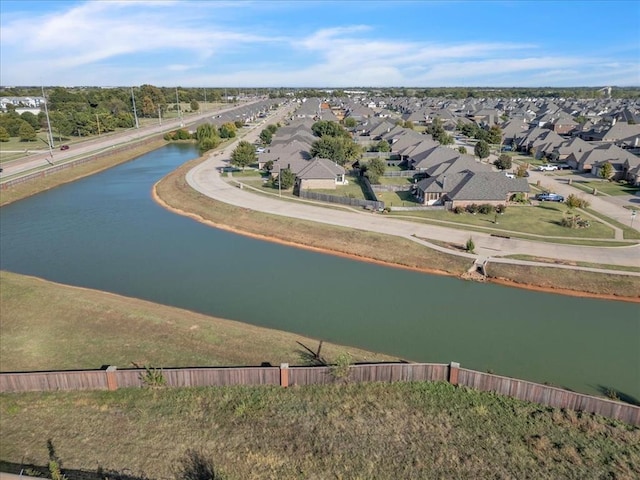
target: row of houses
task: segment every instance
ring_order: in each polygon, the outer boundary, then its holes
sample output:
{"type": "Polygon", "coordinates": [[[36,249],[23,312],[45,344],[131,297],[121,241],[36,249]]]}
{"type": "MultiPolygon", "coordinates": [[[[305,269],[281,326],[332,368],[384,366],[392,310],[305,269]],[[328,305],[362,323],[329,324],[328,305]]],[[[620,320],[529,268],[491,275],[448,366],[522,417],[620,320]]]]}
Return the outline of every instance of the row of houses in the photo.
{"type": "Polygon", "coordinates": [[[613,165],[613,180],[626,180],[636,185],[640,184],[640,103],[634,100],[614,99],[468,99],[462,100],[427,98],[387,98],[384,102],[379,99],[362,97],[357,100],[340,98],[321,101],[308,100],[300,116],[327,120],[336,119],[332,112],[341,109],[345,118],[353,118],[359,125],[354,131],[355,137],[370,136],[373,140],[393,129],[400,120],[420,126],[428,126],[437,118],[446,130],[453,133],[460,124],[473,122],[484,129],[496,124],[502,128],[502,143],[538,158],[564,162],[577,171],[597,175],[605,162],[613,165]],[[331,107],[322,109],[322,105],[331,107]]]}

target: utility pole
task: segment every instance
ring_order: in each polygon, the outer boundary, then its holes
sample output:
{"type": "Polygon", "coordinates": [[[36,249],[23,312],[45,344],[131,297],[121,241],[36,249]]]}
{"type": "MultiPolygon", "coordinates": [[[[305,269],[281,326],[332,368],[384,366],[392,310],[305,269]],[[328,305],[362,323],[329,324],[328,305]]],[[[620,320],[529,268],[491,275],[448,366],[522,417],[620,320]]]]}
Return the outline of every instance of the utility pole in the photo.
{"type": "Polygon", "coordinates": [[[96,113],[97,128],[98,132],[98,136],[100,136],[101,132],[100,130],[99,115],[96,113]]]}
{"type": "Polygon", "coordinates": [[[183,127],[184,124],[183,123],[182,114],[179,101],[178,92],[177,87],[175,88],[176,98],[176,103],[180,120],[180,127],[183,127]]]}
{"type": "Polygon", "coordinates": [[[159,121],[159,125],[162,125],[161,111],[161,107],[159,105],[158,110],[158,115],[159,121]]]}
{"type": "Polygon", "coordinates": [[[132,98],[133,110],[135,121],[135,125],[137,130],[139,128],[139,124],[137,114],[135,100],[133,89],[133,87],[131,87],[131,94],[132,98]]]}
{"type": "Polygon", "coordinates": [[[47,142],[49,146],[49,150],[51,159],[48,163],[53,164],[53,139],[51,127],[50,120],[48,112],[48,102],[45,96],[43,85],[42,87],[42,93],[44,101],[45,109],[45,113],[47,121],[48,131],[48,140],[47,142]]]}
{"type": "Polygon", "coordinates": [[[204,106],[203,110],[206,111],[206,89],[204,89],[204,106]]]}

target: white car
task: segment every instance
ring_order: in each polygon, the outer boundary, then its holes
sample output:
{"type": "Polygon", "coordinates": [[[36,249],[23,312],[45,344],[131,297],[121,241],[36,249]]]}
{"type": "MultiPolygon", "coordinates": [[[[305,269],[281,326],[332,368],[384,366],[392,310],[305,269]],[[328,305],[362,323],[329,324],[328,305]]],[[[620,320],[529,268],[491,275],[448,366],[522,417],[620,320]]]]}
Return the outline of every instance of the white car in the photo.
{"type": "Polygon", "coordinates": [[[554,165],[542,165],[538,167],[538,171],[554,171],[558,170],[558,166],[554,165]]]}

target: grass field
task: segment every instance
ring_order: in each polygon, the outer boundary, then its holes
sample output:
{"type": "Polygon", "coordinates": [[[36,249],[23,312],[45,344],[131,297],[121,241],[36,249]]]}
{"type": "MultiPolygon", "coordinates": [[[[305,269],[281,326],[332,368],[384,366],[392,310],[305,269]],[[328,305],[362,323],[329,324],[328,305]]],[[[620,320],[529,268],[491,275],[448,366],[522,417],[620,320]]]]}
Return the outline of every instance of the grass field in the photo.
{"type": "Polygon", "coordinates": [[[613,196],[626,195],[635,195],[640,189],[639,187],[633,186],[626,182],[604,181],[606,180],[575,181],[574,179],[572,186],[591,194],[596,189],[599,193],[613,196]]]}
{"type": "Polygon", "coordinates": [[[26,464],[45,466],[48,460],[47,440],[71,478],[74,472],[101,472],[100,478],[122,478],[108,472],[126,473],[129,480],[156,479],[212,478],[175,476],[176,465],[190,448],[198,453],[195,464],[211,462],[224,479],[437,479],[527,478],[536,479],[632,479],[640,477],[640,429],[591,415],[559,410],[439,383],[351,384],[316,387],[234,387],[167,389],[128,389],[94,392],[0,395],[0,415],[3,419],[0,458],[16,467],[26,464]]]}
{"type": "MultiPolygon", "coordinates": [[[[317,349],[318,341],[297,335],[216,318],[140,300],[92,290],[71,287],[3,271],[0,274],[0,303],[2,307],[2,321],[0,325],[0,371],[17,371],[71,369],[97,369],[106,364],[122,368],[131,367],[133,362],[139,365],[175,366],[260,365],[263,361],[276,365],[285,362],[295,365],[305,364],[299,340],[312,349],[317,349]]],[[[348,350],[356,361],[386,361],[399,359],[348,347],[323,344],[322,353],[325,358],[331,359],[348,350]]]]}

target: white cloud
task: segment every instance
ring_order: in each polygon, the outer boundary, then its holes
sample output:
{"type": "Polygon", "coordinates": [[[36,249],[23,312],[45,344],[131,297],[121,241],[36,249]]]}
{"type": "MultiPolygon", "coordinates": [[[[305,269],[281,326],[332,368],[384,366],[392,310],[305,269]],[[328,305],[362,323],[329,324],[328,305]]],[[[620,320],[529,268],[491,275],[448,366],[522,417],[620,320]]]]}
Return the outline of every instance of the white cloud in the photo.
{"type": "Polygon", "coordinates": [[[318,29],[301,38],[294,37],[291,30],[254,21],[220,23],[227,13],[256,8],[258,4],[250,2],[209,2],[197,3],[154,1],[105,1],[83,3],[56,13],[18,15],[12,13],[3,18],[0,33],[0,62],[3,84],[43,84],[54,84],[123,85],[147,83],[160,85],[211,86],[348,86],[352,85],[397,86],[490,85],[494,82],[515,85],[542,83],[550,85],[611,84],[616,79],[620,85],[640,84],[637,65],[600,54],[600,58],[559,54],[529,42],[495,41],[437,41],[394,38],[394,25],[384,32],[363,24],[337,26],[318,29]]]}

